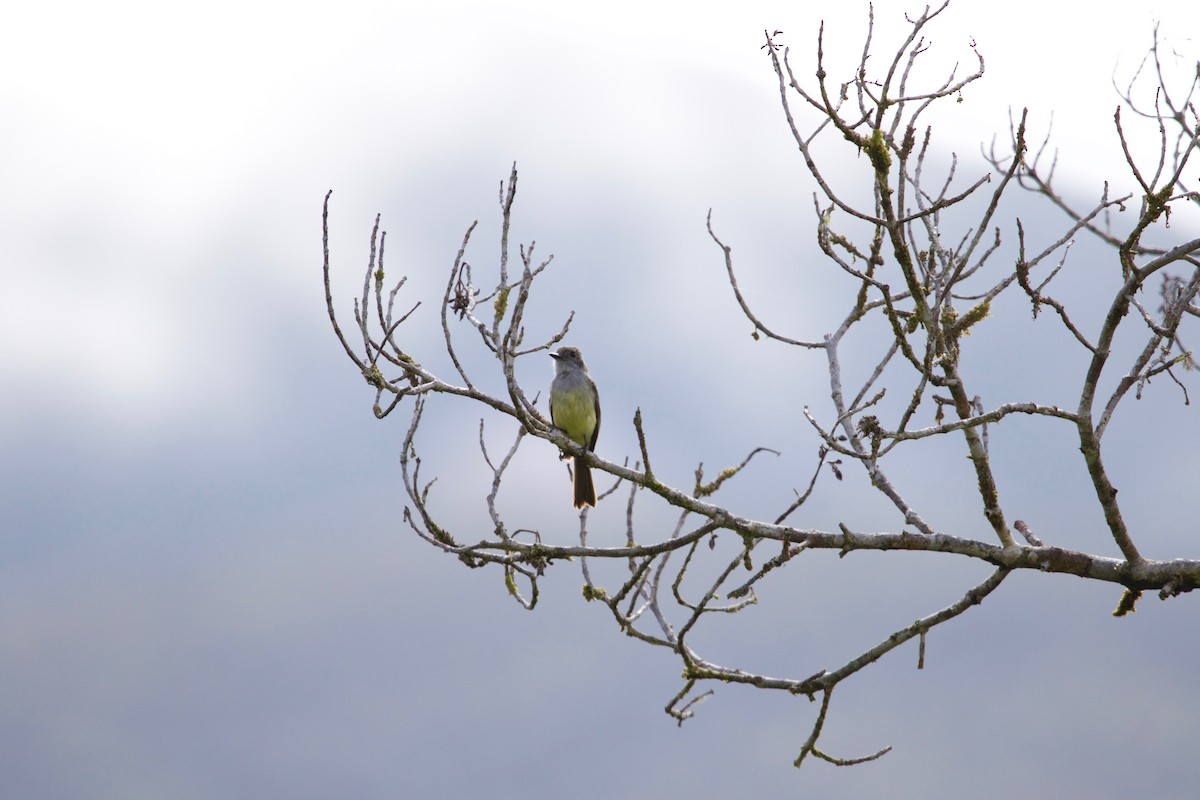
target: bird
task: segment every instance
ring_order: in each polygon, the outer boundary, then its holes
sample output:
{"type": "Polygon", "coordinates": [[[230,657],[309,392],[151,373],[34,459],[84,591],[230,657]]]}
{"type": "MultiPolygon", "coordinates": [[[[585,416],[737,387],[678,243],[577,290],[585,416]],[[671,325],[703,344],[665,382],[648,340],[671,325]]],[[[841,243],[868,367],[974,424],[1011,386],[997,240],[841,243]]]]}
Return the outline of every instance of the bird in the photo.
{"type": "MultiPolygon", "coordinates": [[[[578,347],[564,346],[549,354],[555,361],[555,375],[550,388],[550,410],[552,423],[573,441],[590,451],[594,449],[600,428],[601,414],[598,391],[578,347]]],[[[579,455],[575,455],[573,468],[574,508],[581,509],[587,506],[596,506],[597,499],[590,468],[579,455]]]]}

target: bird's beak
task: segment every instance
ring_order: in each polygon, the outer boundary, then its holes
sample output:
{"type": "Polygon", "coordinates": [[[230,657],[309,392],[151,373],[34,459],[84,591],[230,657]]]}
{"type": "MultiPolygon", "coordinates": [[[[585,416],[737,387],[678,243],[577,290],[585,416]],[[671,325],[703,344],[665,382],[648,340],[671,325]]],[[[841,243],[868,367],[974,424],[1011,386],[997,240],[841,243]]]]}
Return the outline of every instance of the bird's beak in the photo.
{"type": "Polygon", "coordinates": [[[549,352],[547,355],[552,358],[556,359],[556,360],[560,358],[558,354],[553,352],[549,352]]]}

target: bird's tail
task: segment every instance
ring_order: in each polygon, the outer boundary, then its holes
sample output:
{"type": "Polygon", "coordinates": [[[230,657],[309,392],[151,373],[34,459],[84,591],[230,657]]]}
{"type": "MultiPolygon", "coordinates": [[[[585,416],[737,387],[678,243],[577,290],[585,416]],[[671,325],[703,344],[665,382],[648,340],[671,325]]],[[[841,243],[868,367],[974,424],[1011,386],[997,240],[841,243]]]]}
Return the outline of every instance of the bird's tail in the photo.
{"type": "Polygon", "coordinates": [[[578,509],[587,506],[596,507],[596,495],[590,467],[577,455],[574,459],[574,507],[578,509]]]}

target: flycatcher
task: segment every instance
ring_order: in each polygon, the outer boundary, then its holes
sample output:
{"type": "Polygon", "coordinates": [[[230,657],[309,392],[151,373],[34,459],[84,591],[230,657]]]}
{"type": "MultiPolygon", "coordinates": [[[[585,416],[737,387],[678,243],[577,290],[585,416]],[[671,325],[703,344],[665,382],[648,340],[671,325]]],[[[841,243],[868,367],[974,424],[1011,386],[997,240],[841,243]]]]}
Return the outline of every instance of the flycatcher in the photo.
{"type": "MultiPolygon", "coordinates": [[[[565,346],[548,355],[555,359],[556,373],[550,389],[550,411],[553,425],[578,444],[593,451],[600,427],[601,413],[598,392],[578,348],[565,346]]],[[[573,470],[574,492],[574,507],[596,506],[596,494],[590,468],[579,456],[575,456],[573,470]]]]}

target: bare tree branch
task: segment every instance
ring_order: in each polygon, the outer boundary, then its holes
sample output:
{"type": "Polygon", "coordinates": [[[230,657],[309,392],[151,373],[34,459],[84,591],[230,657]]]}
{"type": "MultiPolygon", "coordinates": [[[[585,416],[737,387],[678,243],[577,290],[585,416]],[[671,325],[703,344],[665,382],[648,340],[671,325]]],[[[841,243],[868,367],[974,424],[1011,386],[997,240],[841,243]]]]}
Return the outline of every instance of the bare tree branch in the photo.
{"type": "Polygon", "coordinates": [[[819,746],[834,688],[909,640],[919,641],[918,667],[935,628],[970,611],[1017,571],[1076,576],[1118,589],[1115,615],[1125,616],[1150,589],[1165,601],[1200,587],[1200,559],[1142,557],[1131,521],[1104,460],[1103,438],[1112,421],[1158,378],[1187,405],[1196,359],[1184,345],[1200,318],[1200,238],[1179,237],[1170,228],[1172,209],[1194,210],[1200,199],[1186,182],[1197,140],[1200,69],[1176,90],[1158,36],[1121,95],[1132,116],[1112,120],[1137,192],[1113,198],[1106,180],[1096,202],[1080,211],[1057,187],[1049,134],[1031,156],[1027,144],[1028,112],[1012,120],[1006,147],[991,143],[980,172],[954,155],[943,156],[924,114],[937,102],[952,101],[984,75],[984,58],[970,42],[975,69],[961,77],[957,66],[927,86],[917,86],[918,66],[933,45],[927,29],[947,7],[945,2],[912,18],[901,42],[881,54],[871,10],[859,63],[841,82],[827,72],[824,25],[817,34],[815,72],[799,78],[779,32],[763,33],[786,124],[813,179],[816,257],[845,295],[822,299],[844,311],[832,331],[819,336],[766,323],[741,287],[757,275],[735,271],[732,247],[715,232],[711,209],[705,221],[736,302],[763,347],[789,346],[798,358],[822,350],[828,382],[793,404],[818,439],[816,454],[798,469],[775,448],[745,446],[746,457],[707,480],[702,462],[688,485],[674,486],[653,470],[651,456],[670,445],[650,437],[640,407],[630,421],[638,451],[611,461],[576,443],[544,417],[517,378],[521,359],[547,351],[569,336],[574,310],[542,329],[531,289],[556,262],[512,235],[518,183],[516,164],[499,187],[499,258],[473,263],[475,221],[469,224],[448,270],[438,317],[440,354],[409,333],[427,308],[401,301],[406,279],[385,283],[386,232],[375,219],[361,289],[351,302],[356,332],[339,324],[332,286],[327,193],[322,211],[324,303],[335,338],[374,392],[372,412],[382,419],[407,401],[412,407],[399,461],[406,502],[402,521],[417,537],[468,566],[502,576],[507,593],[529,610],[541,601],[539,581],[550,568],[579,564],[585,600],[606,606],[621,633],[674,654],[683,668],[682,687],[664,708],[681,725],[712,692],[705,683],[734,683],[822,700],[796,765],[811,756],[842,766],[880,758],[890,747],[854,759],[829,756],[819,746]],[[970,588],[947,587],[947,605],[896,630],[881,628],[873,645],[832,668],[800,665],[793,676],[769,675],[750,664],[719,665],[704,652],[710,619],[742,614],[769,595],[764,588],[819,550],[924,553],[987,565],[988,575],[970,588]],[[992,452],[1017,441],[1027,427],[1071,433],[1098,508],[1120,557],[1046,545],[1066,537],[1014,520],[992,452]],[[501,499],[521,445],[530,437],[543,440],[612,481],[599,500],[623,503],[624,547],[598,547],[589,540],[594,516],[578,514],[578,544],[562,544],[502,512],[501,499]],[[966,344],[1006,293],[1032,305],[1035,326],[1043,306],[1051,309],[1049,329],[1068,334],[1079,363],[1051,363],[1049,369],[1075,376],[1073,409],[1036,392],[985,403],[978,375],[1007,365],[981,360],[966,344]],[[491,475],[479,487],[488,522],[475,532],[454,513],[468,488],[443,497],[421,454],[442,447],[424,432],[425,410],[455,397],[479,413],[478,450],[491,475]],[[858,469],[870,490],[887,500],[890,523],[864,531],[851,528],[854,508],[831,531],[785,524],[813,495],[829,472],[839,482],[858,469]],[[963,472],[975,485],[971,500],[989,541],[978,540],[911,489],[963,472]],[[796,476],[773,521],[731,508],[722,493],[769,470],[796,476]],[[1009,225],[1005,203],[1017,188],[1067,217],[1060,230],[1039,241],[1018,219],[1009,225]],[[816,147],[848,147],[870,171],[851,177],[818,166],[816,147]],[[1084,265],[1073,245],[1084,234],[1109,256],[1084,265]],[[1067,276],[1086,267],[1090,294],[1072,293],[1067,276]],[[1151,125],[1158,150],[1147,153],[1132,128],[1151,125]],[[673,524],[646,526],[644,514],[667,507],[673,524]],[[443,353],[456,374],[447,381],[430,366],[443,353]],[[1132,219],[1118,231],[1109,212],[1137,207],[1132,219]],[[955,458],[920,456],[936,443],[952,447],[955,458]],[[1158,282],[1159,308],[1145,298],[1151,280],[1158,282]],[[912,469],[912,463],[936,463],[936,477],[912,469]]]}

